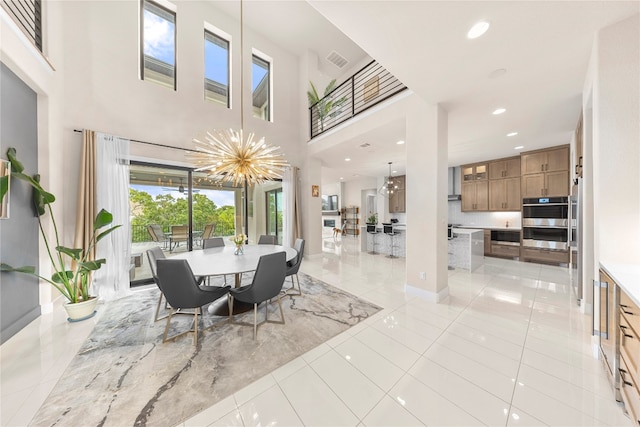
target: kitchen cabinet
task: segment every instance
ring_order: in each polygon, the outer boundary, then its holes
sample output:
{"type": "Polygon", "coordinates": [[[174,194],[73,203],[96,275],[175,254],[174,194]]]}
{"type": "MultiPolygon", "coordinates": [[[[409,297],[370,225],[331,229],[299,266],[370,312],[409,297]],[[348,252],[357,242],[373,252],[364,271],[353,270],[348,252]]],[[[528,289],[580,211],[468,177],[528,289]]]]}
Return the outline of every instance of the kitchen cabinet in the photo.
{"type": "Polygon", "coordinates": [[[574,167],[576,178],[583,177],[583,116],[582,111],[576,127],[575,134],[575,146],[574,167]]]}
{"type": "Polygon", "coordinates": [[[521,154],[521,175],[536,174],[542,172],[567,171],[569,170],[569,146],[564,146],[562,147],[526,153],[521,154]]]}
{"type": "Polygon", "coordinates": [[[623,290],[618,287],[619,297],[619,343],[620,365],[619,369],[620,377],[620,393],[626,409],[630,417],[640,425],[640,309],[623,290]]]}
{"type": "Polygon", "coordinates": [[[483,162],[485,163],[480,163],[461,166],[461,181],[462,183],[488,179],[488,162],[483,162]]]}
{"type": "Polygon", "coordinates": [[[521,154],[521,192],[523,198],[555,196],[565,196],[569,195],[569,146],[563,146],[550,149],[526,153],[521,154]]]}
{"type": "Polygon", "coordinates": [[[521,173],[521,162],[520,157],[515,157],[511,158],[493,161],[489,163],[489,179],[492,180],[506,178],[511,178],[520,177],[521,173]]]}
{"type": "Polygon", "coordinates": [[[600,291],[600,310],[598,326],[600,351],[604,361],[604,366],[614,388],[616,400],[622,400],[625,409],[635,425],[640,425],[640,308],[627,293],[621,283],[616,282],[605,268],[601,266],[599,280],[596,284],[600,291]]]}
{"type": "Polygon", "coordinates": [[[391,180],[393,181],[393,193],[389,193],[389,213],[402,213],[406,212],[406,176],[402,175],[402,176],[393,177],[391,180]]]}
{"type": "Polygon", "coordinates": [[[527,247],[521,247],[520,252],[521,261],[527,261],[557,264],[569,264],[569,252],[561,250],[543,249],[527,247]]]}
{"type": "Polygon", "coordinates": [[[521,198],[528,198],[546,196],[569,196],[569,170],[564,171],[561,171],[523,175],[521,181],[521,198]]]}
{"type": "Polygon", "coordinates": [[[487,211],[489,207],[489,201],[488,180],[483,181],[467,182],[463,182],[462,186],[461,203],[461,211],[487,211]]]}
{"type": "Polygon", "coordinates": [[[519,176],[514,178],[510,178],[491,180],[489,182],[489,211],[520,211],[522,198],[521,195],[521,184],[519,176]]]}

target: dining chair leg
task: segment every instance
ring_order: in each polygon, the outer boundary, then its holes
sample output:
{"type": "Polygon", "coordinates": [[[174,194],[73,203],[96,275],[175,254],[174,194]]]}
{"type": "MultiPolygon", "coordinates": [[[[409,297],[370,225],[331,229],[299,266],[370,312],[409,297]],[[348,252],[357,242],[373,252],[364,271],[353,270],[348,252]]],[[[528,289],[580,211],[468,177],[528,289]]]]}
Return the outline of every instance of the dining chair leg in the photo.
{"type": "Polygon", "coordinates": [[[257,336],[257,308],[258,304],[256,303],[254,303],[254,328],[253,339],[255,340],[257,336]]]}
{"type": "Polygon", "coordinates": [[[168,316],[167,317],[167,321],[163,337],[163,343],[167,341],[167,337],[169,329],[170,323],[173,313],[174,309],[170,307],[170,311],[168,316]]]}
{"type": "Polygon", "coordinates": [[[228,321],[231,325],[233,322],[233,296],[230,294],[228,294],[228,313],[229,319],[228,321]]]}
{"type": "Polygon", "coordinates": [[[283,325],[285,322],[285,317],[284,319],[283,309],[281,303],[281,299],[279,295],[277,301],[278,303],[280,312],[283,325]]]}
{"type": "Polygon", "coordinates": [[[195,309],[194,312],[194,346],[197,346],[198,334],[198,309],[195,309]]]}

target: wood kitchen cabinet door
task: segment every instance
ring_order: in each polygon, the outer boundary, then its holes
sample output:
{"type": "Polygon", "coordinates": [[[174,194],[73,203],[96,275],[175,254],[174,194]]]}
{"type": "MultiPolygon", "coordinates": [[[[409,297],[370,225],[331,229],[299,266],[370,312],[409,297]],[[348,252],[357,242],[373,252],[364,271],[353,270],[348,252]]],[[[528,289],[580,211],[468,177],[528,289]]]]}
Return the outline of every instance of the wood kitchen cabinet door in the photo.
{"type": "Polygon", "coordinates": [[[488,181],[478,181],[474,182],[462,183],[462,194],[461,207],[462,211],[487,211],[489,208],[489,192],[488,181]]]}
{"type": "Polygon", "coordinates": [[[569,172],[565,170],[564,171],[550,172],[545,174],[546,183],[545,184],[546,192],[545,196],[569,196],[569,172]]]}
{"type": "MultiPolygon", "coordinates": [[[[567,171],[569,167],[569,148],[565,147],[561,148],[547,151],[547,160],[545,172],[563,171],[567,171]]],[[[565,193],[562,195],[566,195],[569,193],[565,193]]]]}
{"type": "Polygon", "coordinates": [[[509,178],[489,181],[489,211],[520,211],[521,199],[520,178],[509,178]]]}
{"type": "Polygon", "coordinates": [[[521,164],[520,157],[515,157],[513,158],[500,160],[498,161],[494,161],[489,164],[489,179],[493,180],[498,179],[520,177],[521,173],[521,164]]]}
{"type": "Polygon", "coordinates": [[[535,174],[523,175],[521,179],[521,188],[522,198],[529,198],[540,197],[544,196],[545,184],[545,175],[546,174],[542,173],[535,174]]]}
{"type": "Polygon", "coordinates": [[[545,167],[547,160],[547,153],[543,151],[544,152],[536,152],[532,153],[522,154],[521,159],[521,171],[522,175],[533,174],[544,172],[545,167]]]}

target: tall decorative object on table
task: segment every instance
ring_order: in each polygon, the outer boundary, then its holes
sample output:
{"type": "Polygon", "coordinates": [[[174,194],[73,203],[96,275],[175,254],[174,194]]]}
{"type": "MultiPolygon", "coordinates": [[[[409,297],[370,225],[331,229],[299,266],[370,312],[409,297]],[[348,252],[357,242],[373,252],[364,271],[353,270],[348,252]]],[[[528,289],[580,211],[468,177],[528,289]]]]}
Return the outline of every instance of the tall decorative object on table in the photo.
{"type": "Polygon", "coordinates": [[[235,243],[236,248],[234,252],[235,255],[239,255],[243,254],[243,246],[247,237],[243,234],[239,234],[230,238],[231,241],[235,243]]]}
{"type": "Polygon", "coordinates": [[[53,273],[50,279],[39,275],[33,266],[13,267],[4,263],[0,263],[0,271],[23,273],[33,275],[55,287],[68,301],[63,305],[67,312],[69,321],[79,321],[92,317],[95,313],[95,308],[98,298],[90,294],[91,273],[106,263],[105,259],[92,260],[93,250],[97,243],[120,226],[118,225],[103,229],[114,221],[112,214],[103,209],[97,214],[93,222],[93,232],[87,248],[69,248],[61,245],[57,226],[51,205],[55,200],[55,196],[43,189],[39,182],[39,175],[29,176],[23,173],[24,168],[21,163],[17,160],[15,148],[8,148],[7,157],[11,163],[12,177],[27,182],[33,189],[33,199],[39,226],[53,273]],[[48,211],[50,217],[55,240],[51,241],[47,238],[43,224],[42,216],[48,211]]]}

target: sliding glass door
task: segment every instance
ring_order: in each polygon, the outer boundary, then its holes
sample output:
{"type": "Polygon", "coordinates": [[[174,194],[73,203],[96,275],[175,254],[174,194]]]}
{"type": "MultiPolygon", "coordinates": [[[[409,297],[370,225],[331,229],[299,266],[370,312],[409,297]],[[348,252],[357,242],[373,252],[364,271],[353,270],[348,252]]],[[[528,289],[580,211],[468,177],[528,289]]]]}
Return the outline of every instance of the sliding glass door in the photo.
{"type": "Polygon", "coordinates": [[[130,202],[132,237],[132,263],[136,265],[132,284],[136,285],[150,282],[152,277],[145,251],[153,247],[160,247],[167,257],[179,252],[202,249],[202,239],[217,236],[230,236],[235,234],[236,225],[236,193],[238,189],[222,186],[210,179],[203,173],[194,172],[190,169],[170,166],[132,162],[130,168],[130,202]]]}
{"type": "Polygon", "coordinates": [[[266,206],[267,210],[266,214],[267,222],[266,226],[267,234],[276,236],[277,242],[278,244],[282,244],[283,225],[283,210],[284,206],[282,188],[271,190],[266,192],[266,206]]]}

